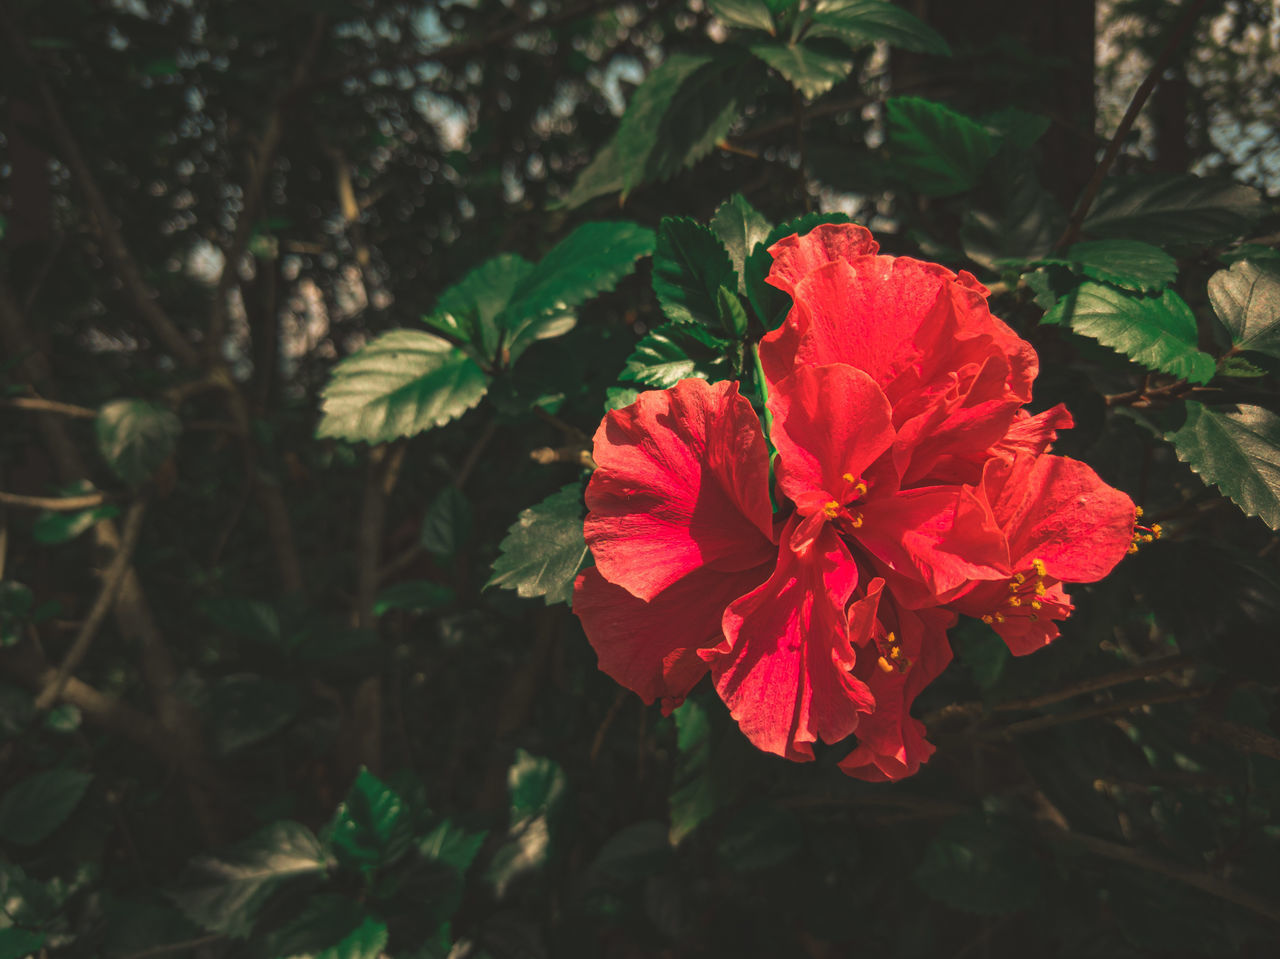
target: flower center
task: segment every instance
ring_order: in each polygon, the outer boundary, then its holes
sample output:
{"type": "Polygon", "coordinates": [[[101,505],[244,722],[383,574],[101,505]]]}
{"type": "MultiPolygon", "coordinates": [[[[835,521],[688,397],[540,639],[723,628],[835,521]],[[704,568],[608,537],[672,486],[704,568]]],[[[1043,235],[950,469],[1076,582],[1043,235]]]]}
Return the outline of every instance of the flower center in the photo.
{"type": "Polygon", "coordinates": [[[1044,561],[1036,557],[1027,571],[1016,572],[1008,584],[1008,596],[1001,607],[981,617],[982,621],[988,624],[1003,623],[1010,615],[1027,615],[1032,622],[1039,620],[1039,611],[1043,608],[1048,587],[1046,583],[1047,573],[1044,561]]]}
{"type": "Polygon", "coordinates": [[[1141,518],[1144,510],[1140,507],[1135,507],[1135,526],[1132,540],[1127,550],[1129,554],[1137,553],[1140,545],[1152,542],[1162,536],[1162,528],[1160,524],[1153,524],[1149,527],[1136,524],[1136,519],[1141,518]]]}
{"type": "Polygon", "coordinates": [[[905,673],[912,667],[912,661],[905,655],[902,645],[897,639],[895,633],[891,631],[882,639],[877,637],[876,644],[881,654],[876,662],[878,666],[884,673],[905,673]]]}
{"type": "Polygon", "coordinates": [[[845,484],[845,488],[841,494],[843,501],[835,499],[827,501],[823,506],[823,514],[839,528],[846,532],[859,528],[863,525],[862,511],[848,508],[865,496],[868,490],[867,484],[850,473],[846,472],[841,477],[845,484]]]}

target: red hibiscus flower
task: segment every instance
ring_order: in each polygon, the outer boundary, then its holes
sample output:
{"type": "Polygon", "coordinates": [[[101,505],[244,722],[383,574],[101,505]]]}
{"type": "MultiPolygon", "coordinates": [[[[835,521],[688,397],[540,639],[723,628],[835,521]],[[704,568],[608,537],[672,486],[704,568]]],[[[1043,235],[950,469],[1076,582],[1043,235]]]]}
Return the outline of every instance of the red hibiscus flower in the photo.
{"type": "Polygon", "coordinates": [[[769,504],[767,445],[755,413],[733,384],[686,380],[669,390],[643,393],[632,406],[608,414],[596,434],[585,535],[597,563],[577,578],[574,607],[606,673],[669,711],[707,671],[740,728],[758,748],[796,760],[812,759],[814,741],[836,742],[856,733],[857,745],[840,766],[853,777],[883,780],[911,775],[934,750],[909,712],[912,701],[951,659],[946,633],[960,611],[990,621],[1018,653],[1050,641],[1070,607],[1059,583],[1093,581],[1111,570],[1130,543],[1135,515],[1129,498],[1102,483],[1085,465],[1045,452],[1070,417],[1061,407],[1034,417],[1023,412],[1036,371],[1035,351],[986,310],[985,291],[971,276],[910,259],[879,256],[869,233],[856,226],[826,227],[776,243],[770,281],[791,294],[795,304],[784,325],[759,345],[772,421],[778,515],[769,504]]]}

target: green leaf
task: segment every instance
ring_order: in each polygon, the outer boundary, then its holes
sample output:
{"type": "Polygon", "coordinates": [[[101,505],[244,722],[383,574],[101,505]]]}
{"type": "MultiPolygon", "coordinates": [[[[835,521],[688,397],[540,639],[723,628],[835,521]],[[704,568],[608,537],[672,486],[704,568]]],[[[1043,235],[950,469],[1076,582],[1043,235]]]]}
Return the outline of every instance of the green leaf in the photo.
{"type": "Polygon", "coordinates": [[[966,205],[960,235],[965,255],[989,269],[998,269],[1002,260],[1013,259],[1020,261],[1049,251],[1066,222],[1066,217],[1059,204],[1040,182],[1034,165],[1028,155],[1005,146],[999,151],[982,175],[980,189],[966,205]]]}
{"type": "Polygon", "coordinates": [[[533,265],[516,254],[502,254],[487,261],[469,272],[463,279],[446,290],[439,298],[432,313],[422,318],[424,322],[447,334],[477,347],[484,356],[494,357],[498,341],[498,317],[510,302],[518,286],[534,269],[533,265]]]}
{"type": "Polygon", "coordinates": [[[946,824],[938,836],[927,848],[923,859],[915,874],[916,883],[932,898],[953,908],[982,915],[1000,915],[1014,912],[1031,905],[1039,898],[1040,870],[1033,851],[1013,833],[997,824],[986,824],[980,815],[960,817],[946,824]]]}
{"type": "Polygon", "coordinates": [[[414,612],[434,612],[452,605],[456,600],[456,595],[452,589],[441,584],[422,580],[414,580],[394,584],[379,591],[374,603],[373,610],[374,615],[379,617],[392,610],[406,610],[414,612]]]}
{"type": "Polygon", "coordinates": [[[572,328],[576,319],[571,310],[601,293],[613,289],[622,278],[633,272],[636,260],[653,252],[654,234],[652,230],[627,221],[583,223],[551,250],[520,282],[509,304],[498,319],[498,326],[504,334],[505,350],[512,362],[537,340],[560,335],[572,328]]]}
{"type": "Polygon", "coordinates": [[[454,825],[446,818],[418,841],[418,851],[421,856],[430,861],[445,864],[463,875],[470,867],[484,844],[485,832],[472,833],[454,825]]]}
{"type": "Polygon", "coordinates": [[[297,716],[302,704],[302,696],[296,683],[276,681],[252,674],[236,674],[221,678],[213,685],[205,708],[215,751],[222,756],[226,756],[271,736],[285,727],[297,716]]]}
{"type": "Polygon", "coordinates": [[[1254,365],[1240,356],[1225,356],[1218,359],[1218,374],[1226,376],[1240,378],[1257,378],[1267,375],[1266,371],[1254,365]]]}
{"type": "Polygon", "coordinates": [[[700,325],[670,323],[655,329],[643,338],[629,357],[620,377],[658,389],[667,389],[685,378],[696,377],[712,381],[727,378],[730,373],[724,354],[730,343],[713,335],[700,325]]]}
{"type": "Polygon", "coordinates": [[[718,325],[717,291],[720,285],[733,285],[733,267],[723,245],[713,231],[691,219],[666,217],[661,221],[654,258],[652,281],[654,291],[668,319],[683,323],[700,323],[713,327],[718,325]]]}
{"type": "Polygon", "coordinates": [[[854,61],[822,54],[798,43],[771,42],[754,44],[749,47],[751,53],[780,74],[807,99],[811,100],[823,94],[850,74],[854,61]]]}
{"type": "Polygon", "coordinates": [[[747,259],[754,251],[756,246],[766,238],[772,226],[741,194],[734,194],[718,208],[710,224],[711,228],[719,238],[729,257],[730,263],[738,279],[737,293],[747,294],[745,267],[747,259]]]}
{"type": "Polygon", "coordinates": [[[939,103],[916,97],[894,97],[886,101],[887,119],[886,150],[901,179],[918,192],[931,196],[947,196],[965,192],[974,186],[987,163],[995,154],[998,143],[979,123],[939,103]]]}
{"type": "Polygon", "coordinates": [[[120,479],[131,485],[138,485],[149,479],[172,454],[181,429],[180,419],[170,410],[142,400],[123,399],[109,402],[101,407],[95,425],[98,449],[109,467],[120,479]]]}
{"type": "Polygon", "coordinates": [[[290,821],[280,821],[267,826],[252,837],[216,855],[205,856],[193,860],[179,889],[170,895],[184,912],[204,929],[237,938],[245,938],[251,933],[254,916],[284,884],[321,874],[327,869],[327,861],[320,843],[306,827],[290,821]]]}
{"type": "Polygon", "coordinates": [[[36,953],[42,946],[46,938],[45,934],[11,926],[0,930],[0,959],[23,959],[36,953]]]}
{"type": "Polygon", "coordinates": [[[523,597],[543,596],[548,605],[559,602],[571,603],[574,580],[588,553],[582,530],[586,510],[582,503],[582,485],[576,481],[565,486],[536,505],[521,512],[515,524],[511,526],[500,547],[501,554],[494,563],[492,576],[486,585],[514,589],[523,597]]]}
{"type": "Polygon", "coordinates": [[[0,647],[13,646],[22,640],[26,623],[30,617],[34,602],[34,597],[29,587],[15,580],[1,580],[0,585],[0,647]]]}
{"type": "Polygon", "coordinates": [[[695,699],[687,699],[673,713],[677,730],[677,755],[668,802],[670,820],[669,839],[672,845],[677,845],[715,811],[717,804],[711,768],[711,726],[705,710],[695,699]]]}
{"type": "Polygon", "coordinates": [[[1105,182],[1083,225],[1084,233],[1090,237],[1140,240],[1158,245],[1204,245],[1243,234],[1255,221],[1270,211],[1257,189],[1223,178],[1202,178],[1187,174],[1177,175],[1113,177],[1105,182]]]}
{"type": "Polygon", "coordinates": [[[488,389],[489,378],[464,351],[429,333],[400,328],[382,335],[336,366],[323,394],[322,418],[316,435],[375,444],[412,436],[457,418],[480,401],[488,389]]]}
{"type": "Polygon", "coordinates": [[[1077,243],[1069,248],[1062,259],[1041,261],[1045,263],[1065,265],[1090,278],[1136,291],[1155,292],[1172,283],[1177,277],[1177,261],[1157,246],[1133,240],[1100,240],[1077,243]]]}
{"type": "Polygon", "coordinates": [[[1197,348],[1197,330],[1195,318],[1187,304],[1173,290],[1165,290],[1158,296],[1140,296],[1103,284],[1084,282],[1074,291],[1059,299],[1042,321],[1047,324],[1065,323],[1078,333],[1089,336],[1146,366],[1197,383],[1208,383],[1216,369],[1215,359],[1197,348]]]}
{"type": "Polygon", "coordinates": [[[464,877],[481,849],[486,837],[484,832],[472,833],[454,825],[447,819],[441,821],[417,842],[418,858],[416,866],[406,879],[402,894],[421,904],[420,922],[428,926],[446,924],[461,903],[465,889],[464,877]]]}
{"type": "Polygon", "coordinates": [[[200,607],[202,612],[215,623],[227,632],[272,647],[283,649],[289,645],[282,627],[278,610],[268,603],[237,597],[225,597],[205,600],[200,607]]]}
{"type": "Polygon", "coordinates": [[[790,305],[789,299],[780,291],[765,282],[774,260],[768,250],[775,242],[792,235],[804,235],[823,223],[850,223],[850,218],[844,213],[810,213],[775,226],[748,256],[745,267],[748,296],[752,306],[767,329],[772,329],[780,323],[783,313],[790,305]]]}
{"type": "Polygon", "coordinates": [[[1209,280],[1208,293],[1216,313],[1231,335],[1233,346],[1240,350],[1257,352],[1280,358],[1280,265],[1242,260],[1232,265],[1230,269],[1217,272],[1209,280]]]}
{"type": "Polygon", "coordinates": [[[620,387],[614,386],[606,389],[606,401],[604,406],[605,412],[623,408],[630,405],[636,401],[640,391],[632,387],[620,387]]]}
{"type": "Polygon", "coordinates": [[[541,869],[551,857],[556,823],[563,812],[567,795],[567,778],[562,768],[552,760],[517,749],[515,759],[508,772],[509,828],[507,842],[495,853],[488,875],[499,897],[503,896],[512,882],[521,876],[541,869]]]}
{"type": "Polygon", "coordinates": [[[1261,518],[1273,530],[1280,529],[1280,416],[1259,406],[1243,404],[1233,407],[1209,408],[1195,401],[1187,401],[1187,421],[1178,429],[1165,436],[1172,443],[1179,459],[1186,463],[1207,483],[1215,484],[1247,514],[1261,518]]]}
{"type": "Polygon", "coordinates": [[[772,35],[776,30],[771,10],[764,0],[708,0],[707,6],[714,15],[728,25],[738,27],[763,31],[772,35]]]}
{"type": "Polygon", "coordinates": [[[32,534],[36,542],[46,545],[56,545],[71,541],[93,527],[99,520],[113,518],[119,515],[120,509],[113,505],[102,505],[90,509],[75,511],[43,511],[37,517],[32,526],[32,534]]]}
{"type": "Polygon", "coordinates": [[[344,801],[338,806],[328,830],[328,842],[340,864],[366,875],[381,866],[391,863],[409,848],[413,836],[409,813],[400,797],[389,787],[366,769],[361,768],[344,801]]]}
{"type": "Polygon", "coordinates": [[[730,48],[720,48],[714,56],[671,53],[635,91],[613,139],[582,172],[563,204],[570,208],[577,207],[591,199],[621,189],[624,195],[644,182],[663,181],[705,156],[726,133],[741,113],[741,103],[751,94],[755,80],[745,68],[743,55],[730,48]]]}
{"type": "Polygon", "coordinates": [[[1000,137],[1006,145],[1013,147],[1018,153],[1025,153],[1047,132],[1052,123],[1050,117],[1033,113],[1014,107],[1005,107],[997,111],[982,116],[983,125],[1000,137]]]}
{"type": "Polygon", "coordinates": [[[949,56],[951,52],[945,40],[935,31],[901,6],[879,0],[818,0],[807,35],[818,37],[825,36],[842,40],[855,49],[884,40],[890,47],[922,53],[949,56]]]}
{"type": "Polygon", "coordinates": [[[722,329],[731,337],[736,340],[740,340],[745,337],[748,329],[749,321],[741,300],[738,294],[725,285],[721,285],[717,290],[717,309],[722,329]]]}
{"type": "Polygon", "coordinates": [[[80,802],[93,778],[92,774],[66,769],[51,769],[30,775],[9,788],[0,799],[0,840],[23,846],[34,845],[42,841],[67,820],[80,802]]]}
{"type": "Polygon", "coordinates": [[[437,560],[442,562],[454,558],[471,538],[474,523],[470,505],[465,495],[456,486],[448,485],[435,497],[424,516],[419,536],[419,544],[437,560]]]}
{"type": "Polygon", "coordinates": [[[310,896],[299,913],[265,934],[257,933],[254,938],[260,940],[263,954],[272,957],[314,957],[347,940],[368,918],[362,906],[348,897],[329,893],[310,896]]]}
{"type": "Polygon", "coordinates": [[[1007,645],[990,627],[976,619],[966,619],[948,633],[957,658],[969,671],[976,686],[985,693],[991,690],[999,680],[1011,658],[1007,645]]]}

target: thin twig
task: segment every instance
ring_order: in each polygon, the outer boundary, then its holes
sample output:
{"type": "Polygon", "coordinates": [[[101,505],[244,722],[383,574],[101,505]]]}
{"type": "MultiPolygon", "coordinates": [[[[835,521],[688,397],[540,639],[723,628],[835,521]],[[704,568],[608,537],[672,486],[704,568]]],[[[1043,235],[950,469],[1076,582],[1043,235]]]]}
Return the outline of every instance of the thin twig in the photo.
{"type": "Polygon", "coordinates": [[[1196,719],[1195,728],[1204,731],[1228,744],[1245,751],[1280,760],[1280,740],[1252,727],[1211,716],[1204,715],[1196,719]]]}
{"type": "Polygon", "coordinates": [[[64,512],[76,511],[91,508],[102,504],[105,500],[105,496],[102,492],[69,497],[53,497],[31,496],[0,491],[0,504],[18,507],[64,512]]]}
{"type": "Polygon", "coordinates": [[[1074,832],[1069,832],[1048,824],[1042,824],[1039,831],[1046,837],[1065,841],[1087,850],[1097,856],[1119,862],[1172,879],[1225,901],[1230,902],[1275,922],[1280,922],[1280,903],[1248,892],[1227,881],[1192,868],[1169,862],[1132,847],[1074,832]]]}
{"type": "Polygon", "coordinates": [[[1037,696],[1000,702],[992,707],[992,712],[1026,710],[1031,710],[1077,696],[1194,666],[1197,660],[1189,656],[1172,656],[1137,664],[1130,668],[1086,679],[1037,696]]]}
{"type": "Polygon", "coordinates": [[[1118,156],[1124,141],[1153,90],[1159,82],[1166,67],[1205,7],[1208,0],[1189,0],[1183,13],[1171,31],[1165,45],[1134,94],[1101,159],[1080,198],[1067,227],[1055,245],[1055,249],[1063,249],[1071,245],[1080,235],[1084,222],[1101,188],[1102,184],[1118,156]]]}
{"type": "Polygon", "coordinates": [[[125,519],[119,547],[103,575],[102,584],[91,608],[72,644],[48,685],[40,692],[35,701],[36,710],[42,712],[52,708],[59,700],[69,678],[85,657],[102,623],[113,606],[139,540],[146,503],[145,497],[139,497],[131,506],[125,519]]]}
{"type": "Polygon", "coordinates": [[[1208,687],[1194,687],[1109,703],[1100,704],[1071,712],[1047,715],[1009,724],[985,731],[978,738],[989,739],[1008,738],[1080,721],[1123,714],[1146,706],[1185,701],[1208,696],[1212,689],[1208,687]]]}
{"type": "Polygon", "coordinates": [[[34,397],[13,397],[0,400],[0,409],[13,409],[55,413],[74,418],[93,419],[98,418],[98,411],[86,407],[34,397]]]}

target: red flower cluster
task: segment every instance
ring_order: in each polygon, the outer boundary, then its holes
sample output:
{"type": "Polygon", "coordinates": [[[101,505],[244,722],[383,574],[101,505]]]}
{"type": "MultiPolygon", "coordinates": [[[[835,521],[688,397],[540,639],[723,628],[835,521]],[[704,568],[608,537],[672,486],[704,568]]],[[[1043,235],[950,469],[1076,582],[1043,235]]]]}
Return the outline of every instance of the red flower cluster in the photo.
{"type": "Polygon", "coordinates": [[[1032,417],[1024,411],[1037,370],[1036,352],[987,309],[986,290],[971,275],[903,257],[881,256],[868,230],[852,225],[831,225],[775,243],[769,282],[791,295],[794,305],[784,324],[758,345],[771,413],[778,515],[770,504],[768,448],[756,414],[734,382],[683,381],[670,390],[642,393],[633,405],[607,414],[596,435],[585,534],[596,562],[575,583],[574,607],[605,671],[645,699],[673,709],[708,670],[735,720],[756,747],[794,760],[813,759],[812,742],[858,738],[840,768],[859,779],[890,780],[913,774],[934,750],[909,712],[913,699],[951,660],[946,632],[961,612],[989,622],[1018,655],[1050,642],[1072,608],[1061,583],[1095,581],[1113,569],[1134,540],[1135,507],[1127,496],[1103,483],[1087,465],[1046,451],[1071,418],[1063,406],[1032,417]]]}

